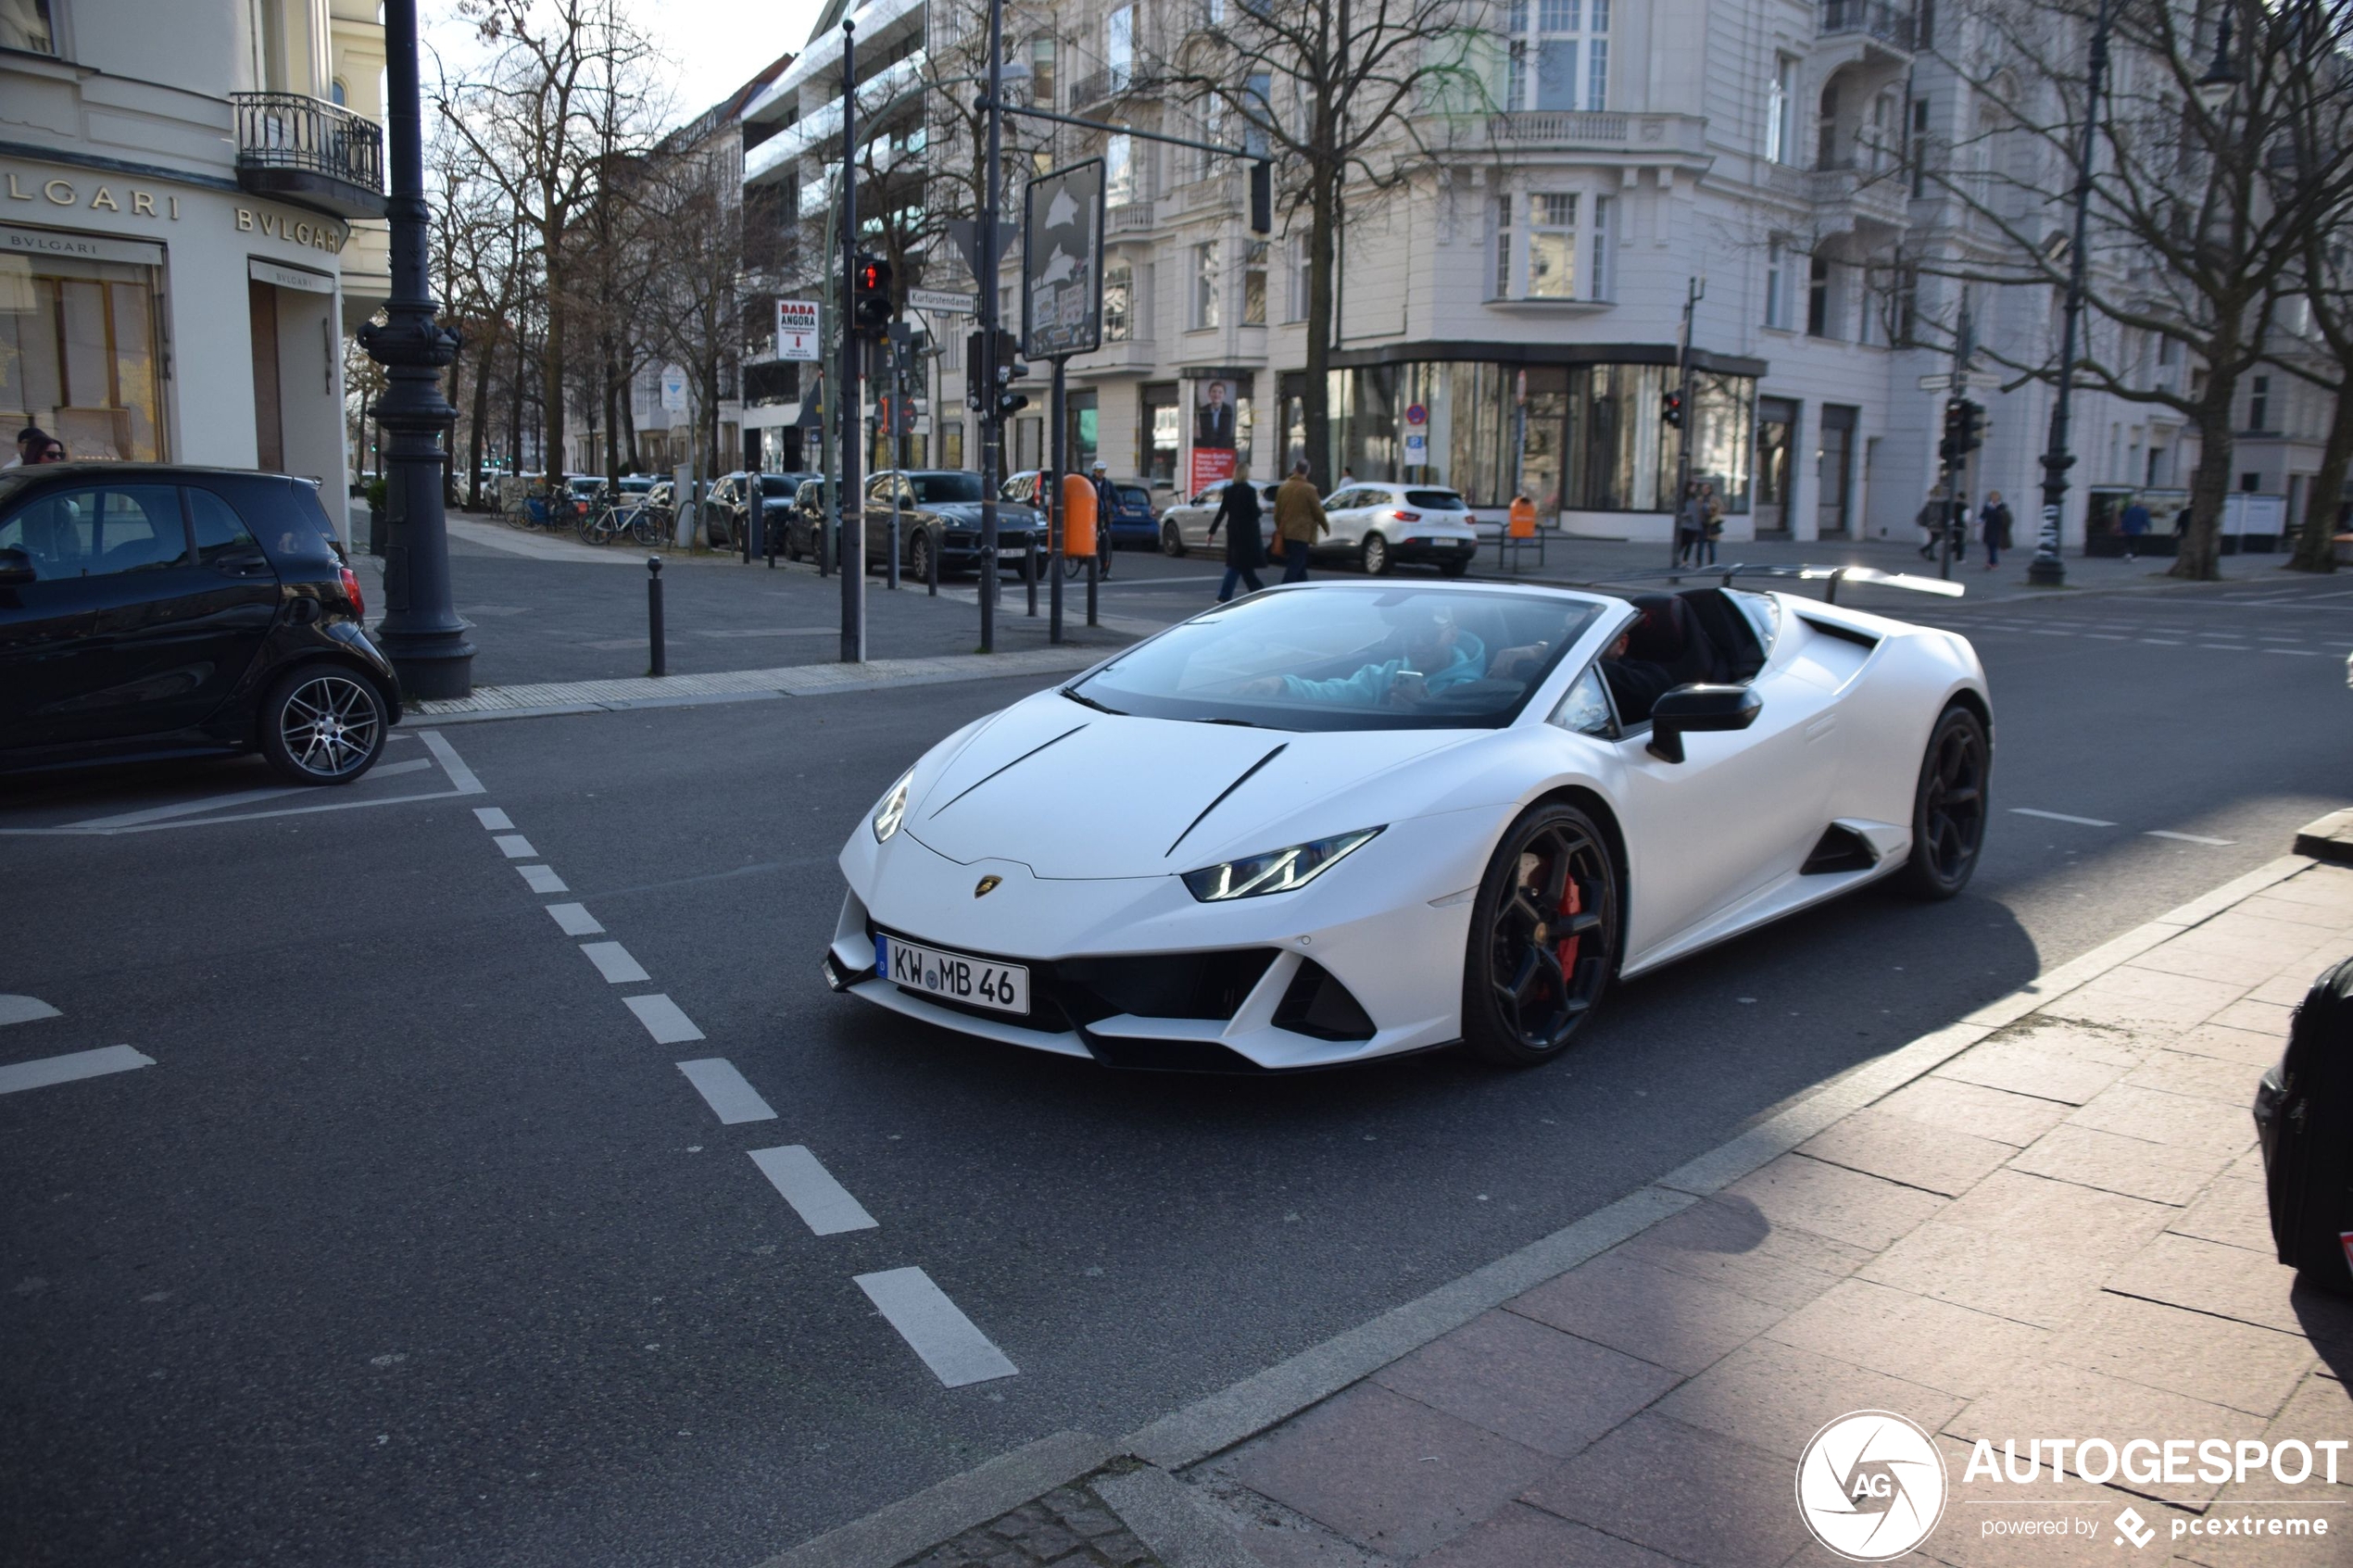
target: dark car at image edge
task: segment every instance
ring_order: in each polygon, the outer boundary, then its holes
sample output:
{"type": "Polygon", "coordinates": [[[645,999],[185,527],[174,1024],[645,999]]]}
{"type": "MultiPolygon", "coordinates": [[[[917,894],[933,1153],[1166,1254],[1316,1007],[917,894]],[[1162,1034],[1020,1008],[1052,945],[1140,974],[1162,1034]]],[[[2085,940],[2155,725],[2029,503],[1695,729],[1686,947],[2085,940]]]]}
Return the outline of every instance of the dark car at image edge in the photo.
{"type": "Polygon", "coordinates": [[[401,712],[396,673],[364,629],[365,600],[313,483],[283,475],[171,464],[71,463],[0,471],[0,773],[155,758],[259,751],[279,773],[300,784],[348,784],[375,765],[401,712]]]}

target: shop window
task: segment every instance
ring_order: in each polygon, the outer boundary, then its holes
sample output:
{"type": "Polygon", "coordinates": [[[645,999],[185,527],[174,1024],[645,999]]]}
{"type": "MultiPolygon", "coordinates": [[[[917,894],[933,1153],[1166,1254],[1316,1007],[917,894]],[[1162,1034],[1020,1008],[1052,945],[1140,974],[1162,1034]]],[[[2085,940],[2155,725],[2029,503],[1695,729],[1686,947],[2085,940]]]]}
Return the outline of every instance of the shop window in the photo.
{"type": "Polygon", "coordinates": [[[0,255],[0,420],[11,430],[35,423],[61,440],[71,458],[157,462],[167,457],[159,422],[160,378],[154,269],[128,264],[44,260],[0,255]]]}

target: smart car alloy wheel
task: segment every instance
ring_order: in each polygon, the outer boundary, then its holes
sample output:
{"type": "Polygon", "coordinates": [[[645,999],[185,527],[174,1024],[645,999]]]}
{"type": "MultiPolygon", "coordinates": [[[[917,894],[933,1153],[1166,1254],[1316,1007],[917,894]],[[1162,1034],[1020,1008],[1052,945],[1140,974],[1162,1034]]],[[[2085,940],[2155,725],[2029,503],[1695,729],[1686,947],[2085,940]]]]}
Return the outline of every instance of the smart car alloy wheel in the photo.
{"type": "Polygon", "coordinates": [[[315,664],[294,670],[277,683],[262,709],[260,739],[265,757],[279,772],[299,784],[347,784],[368,771],[380,757],[387,738],[384,697],[366,678],[353,671],[315,664]]]}

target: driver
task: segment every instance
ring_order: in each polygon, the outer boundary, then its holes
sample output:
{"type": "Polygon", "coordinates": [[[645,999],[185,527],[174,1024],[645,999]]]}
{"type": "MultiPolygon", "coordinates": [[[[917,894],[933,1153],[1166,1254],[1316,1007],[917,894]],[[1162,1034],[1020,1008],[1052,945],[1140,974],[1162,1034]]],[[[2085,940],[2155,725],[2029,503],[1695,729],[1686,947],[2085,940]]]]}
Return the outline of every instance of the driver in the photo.
{"type": "Polygon", "coordinates": [[[1481,677],[1487,664],[1485,646],[1479,638],[1457,626],[1451,610],[1436,606],[1421,612],[1404,630],[1404,656],[1370,662],[1350,676],[1319,680],[1287,674],[1258,677],[1236,688],[1239,696],[1280,696],[1293,699],[1362,707],[1415,705],[1426,697],[1481,677]]]}

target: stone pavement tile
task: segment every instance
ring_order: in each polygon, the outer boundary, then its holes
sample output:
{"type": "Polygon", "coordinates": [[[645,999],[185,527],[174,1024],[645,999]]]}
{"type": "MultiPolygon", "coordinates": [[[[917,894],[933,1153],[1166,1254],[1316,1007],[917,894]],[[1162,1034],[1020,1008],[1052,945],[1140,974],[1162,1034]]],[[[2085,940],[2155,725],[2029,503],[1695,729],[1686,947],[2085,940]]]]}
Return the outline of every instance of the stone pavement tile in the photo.
{"type": "Polygon", "coordinates": [[[2051,1017],[2105,1024],[2131,1030],[2185,1030],[2204,1022],[2225,1007],[2238,1000],[2250,986],[2124,967],[2110,971],[2045,1005],[2043,1011],[2051,1017]]]}
{"type": "Polygon", "coordinates": [[[2025,1037],[1995,1035],[1936,1068],[1932,1076],[1973,1084],[1989,1088],[2073,1105],[2083,1104],[2139,1064],[2140,1055],[2124,1063],[2085,1060],[2058,1047],[2033,1043],[2025,1037]]]}
{"type": "Polygon", "coordinates": [[[1871,1252],[1794,1226],[1776,1226],[1748,1199],[1718,1194],[1668,1217],[1621,1246],[1618,1253],[1789,1310],[1803,1306],[1869,1260],[1871,1252]]]}
{"type": "Polygon", "coordinates": [[[1686,1375],[1698,1373],[1781,1318],[1782,1309],[1614,1251],[1582,1264],[1506,1303],[1508,1310],[1686,1375]]]}
{"type": "Polygon", "coordinates": [[[2293,1010],[2290,1006],[2244,999],[2233,1003],[2213,1014],[2208,1022],[2233,1028],[2249,1030],[2268,1035],[2284,1048],[2292,1021],[2293,1010]]]}
{"type": "Polygon", "coordinates": [[[2090,1128],[2064,1124],[2017,1156],[2011,1167],[2018,1171],[2179,1207],[2187,1205],[2227,1166],[2232,1157],[2191,1151],[2090,1128]]]}
{"type": "Polygon", "coordinates": [[[1931,1128],[1898,1113],[1870,1106],[1847,1116],[1798,1148],[1798,1154],[1947,1197],[1957,1197],[2007,1160],[2016,1150],[2009,1145],[1956,1130],[1931,1128]]]}
{"type": "Polygon", "coordinates": [[[2310,988],[2313,976],[2309,973],[2296,972],[2279,974],[2262,984],[2247,994],[2249,1000],[2293,1008],[2301,1003],[2310,988]]]}
{"type": "Polygon", "coordinates": [[[2293,1336],[2133,1298],[2106,1296],[2086,1320],[2052,1344],[2047,1359],[2269,1419],[2283,1407],[2318,1359],[2300,1336],[2293,1336]]]}
{"type": "Polygon", "coordinates": [[[1878,1103],[1873,1109],[1935,1126],[1949,1128],[2021,1148],[2031,1144],[2064,1119],[2068,1109],[2063,1103],[1931,1074],[1919,1079],[1878,1103]]]}
{"type": "Polygon", "coordinates": [[[1739,1349],[1659,1401],[1655,1413],[1780,1455],[1794,1464],[1814,1435],[1831,1422],[1859,1409],[1899,1411],[1934,1432],[1966,1402],[1958,1396],[1793,1346],[1760,1338],[1739,1349]]]}
{"type": "MultiPolygon", "coordinates": [[[[2266,1430],[2265,1439],[2274,1445],[2291,1438],[2309,1444],[2317,1440],[2353,1438],[2353,1398],[2342,1381],[2316,1374],[2304,1380],[2266,1430]]],[[[2353,1450],[2337,1451],[2334,1481],[2330,1483],[2325,1457],[2316,1453],[2312,1477],[2291,1491],[2280,1491],[2281,1483],[2270,1474],[2251,1474],[2244,1486],[2234,1481],[2223,1492],[2224,1499],[2306,1495],[2308,1488],[2328,1487],[2326,1492],[2311,1492],[2337,1500],[2341,1506],[2353,1505],[2353,1450]]],[[[2353,1515],[2339,1527],[2353,1537],[2353,1515]]]]}
{"type": "Polygon", "coordinates": [[[1851,1278],[1768,1331],[1766,1337],[1855,1362],[1858,1365],[1965,1398],[1982,1397],[2005,1369],[2037,1361],[2053,1336],[2049,1330],[1866,1280],[1851,1278]]]}
{"type": "Polygon", "coordinates": [[[1416,1562],[1415,1568],[1678,1568],[1673,1560],[1646,1549],[1521,1503],[1514,1503],[1488,1522],[1416,1562]]]}
{"type": "Polygon", "coordinates": [[[2105,1283],[2108,1290],[2294,1334],[2304,1332],[2289,1296],[2296,1272],[2277,1262],[2271,1254],[2168,1233],[2155,1238],[2110,1273],[2105,1283]]]}
{"type": "Polygon", "coordinates": [[[2285,897],[2274,890],[2268,889],[2244,899],[2237,909],[2250,917],[2318,927],[2326,932],[2341,931],[2353,922],[2342,909],[2285,897]]]}
{"type": "Polygon", "coordinates": [[[1545,1511],[1705,1568],[1748,1568],[1786,1560],[1807,1538],[1793,1501],[1793,1468],[1787,1459],[1646,1412],[1620,1427],[1530,1488],[1522,1499],[1545,1511]]]}
{"type": "Polygon", "coordinates": [[[2308,952],[2335,938],[2335,932],[2318,929],[2309,921],[2282,919],[2244,903],[2196,929],[2211,938],[2249,939],[2268,942],[2275,951],[2284,954],[2308,952]]]}
{"type": "Polygon", "coordinates": [[[1248,1486],[1372,1549],[1399,1559],[1418,1556],[1485,1519],[1552,1469],[1558,1461],[1373,1384],[1358,1384],[1249,1445],[1222,1468],[1248,1486]]]}
{"type": "MultiPolygon", "coordinates": [[[[2005,1440],[2017,1442],[2021,1451],[2030,1439],[2044,1436],[2101,1435],[2235,1439],[2259,1437],[2266,1424],[2263,1417],[2074,1366],[2048,1363],[2018,1371],[1944,1424],[1945,1433],[1965,1442],[1989,1441],[1999,1454],[2005,1440]]],[[[2220,1491],[2221,1482],[2199,1479],[2194,1461],[2184,1481],[2146,1483],[2129,1479],[2120,1470],[2109,1486],[2188,1509],[2204,1508],[2220,1491]]]]}
{"type": "Polygon", "coordinates": [[[2238,1061],[2173,1049],[2154,1050],[2146,1061],[2122,1080],[2122,1085],[2218,1101],[2247,1118],[2252,1136],[2251,1106],[2255,1086],[2262,1070],[2238,1061]]]}
{"type": "Polygon", "coordinates": [[[2159,1232],[2176,1210],[2163,1205],[2004,1169],[1864,1267],[1858,1277],[2047,1328],[2063,1328],[2091,1302],[2106,1275],[2159,1232]]]}
{"type": "MultiPolygon", "coordinates": [[[[2329,1294],[2309,1286],[2300,1286],[2291,1294],[2291,1304],[2296,1310],[2307,1337],[2322,1358],[2324,1374],[2342,1382],[2353,1382],[2353,1299],[2329,1294]]],[[[2342,1435],[2353,1437],[2353,1429],[2342,1435]]]]}
{"type": "Polygon", "coordinates": [[[2263,1184],[2268,1178],[2259,1146],[2239,1157],[2224,1172],[2224,1178],[2263,1184]]]}
{"type": "Polygon", "coordinates": [[[2178,938],[2127,960],[2126,967],[2157,972],[2196,978],[2244,988],[2259,986],[2276,977],[2280,969],[2277,950],[2264,950],[2258,943],[2244,943],[2244,950],[2227,950],[2213,947],[2186,945],[2186,938],[2178,938]]]}
{"type": "MultiPolygon", "coordinates": [[[[2227,1483],[2206,1517],[2223,1523],[2239,1520],[2239,1534],[2198,1535],[2175,1543],[2174,1551],[2200,1568],[2342,1568],[2353,1552],[2353,1453],[2338,1452],[2335,1484],[2328,1483],[2325,1458],[2316,1452],[2310,1475],[2302,1483],[2287,1486],[2267,1469],[2227,1483]],[[2285,1521],[2297,1518],[2330,1521],[2327,1535],[2290,1535],[2285,1521]],[[2272,1518],[2283,1521],[2283,1533],[2273,1537],[2267,1526],[2272,1518]],[[2258,1520],[2264,1522],[2262,1534],[2253,1534],[2258,1520]]],[[[2317,1374],[2306,1378],[2262,1434],[2268,1444],[2353,1436],[2353,1403],[2343,1384],[2317,1374]]]]}
{"type": "Polygon", "coordinates": [[[2279,1060],[2287,1040],[2284,1032],[2233,1027],[2218,1023],[2208,1023],[2166,1041],[2166,1047],[2172,1052],[2193,1054],[2236,1062],[2258,1073],[2279,1060]]]}
{"type": "Polygon", "coordinates": [[[1375,1374],[1375,1383],[1544,1454],[1567,1458],[1675,1386],[1680,1374],[1509,1311],[1491,1311],[1375,1374]]]}
{"type": "Polygon", "coordinates": [[[1205,1468],[1194,1472],[1186,1479],[1210,1508],[1230,1521],[1251,1559],[1264,1568],[1392,1568],[1390,1557],[1369,1552],[1316,1522],[1254,1491],[1218,1470],[1205,1468]]]}
{"type": "Polygon", "coordinates": [[[1876,1251],[1918,1226],[1943,1207],[1946,1200],[1936,1195],[1795,1154],[1777,1158],[1723,1190],[1726,1198],[1749,1200],[1775,1226],[1794,1226],[1858,1248],[1876,1251]]]}
{"type": "Polygon", "coordinates": [[[2271,1233],[2266,1189],[2260,1182],[2231,1179],[2217,1180],[2166,1228],[2171,1233],[2233,1246],[2271,1256],[2275,1246],[2271,1233]]]}

